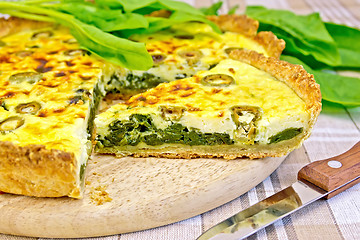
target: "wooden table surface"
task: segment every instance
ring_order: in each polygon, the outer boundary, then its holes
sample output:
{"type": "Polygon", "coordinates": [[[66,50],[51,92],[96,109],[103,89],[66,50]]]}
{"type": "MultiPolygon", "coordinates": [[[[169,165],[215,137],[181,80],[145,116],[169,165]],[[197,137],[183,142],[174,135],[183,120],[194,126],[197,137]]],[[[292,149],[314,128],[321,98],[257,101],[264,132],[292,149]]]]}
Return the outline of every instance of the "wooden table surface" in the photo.
{"type": "MultiPolygon", "coordinates": [[[[296,150],[290,154],[275,172],[254,188],[230,202],[205,213],[179,222],[148,230],[125,234],[92,238],[102,240],[158,240],[193,240],[213,225],[225,219],[247,207],[286,187],[295,181],[298,170],[303,166],[312,161],[328,158],[346,151],[353,145],[360,140],[360,108],[347,108],[325,104],[311,136],[300,149],[296,150]]],[[[327,201],[321,200],[316,202],[262,230],[247,239],[288,239],[292,240],[319,239],[333,240],[338,239],[360,239],[360,186],[359,184],[327,201]]],[[[284,9],[289,9],[301,14],[305,14],[317,11],[321,13],[321,17],[325,20],[341,23],[360,28],[360,0],[297,0],[258,0],[254,1],[234,0],[226,0],[223,5],[223,11],[226,12],[228,8],[236,4],[240,6],[237,12],[242,13],[246,5],[262,5],[273,8],[284,9]]],[[[212,4],[212,0],[187,0],[187,2],[196,6],[202,6],[212,4]]],[[[8,240],[29,239],[43,239],[41,238],[29,238],[0,234],[0,239],[8,240]]]]}

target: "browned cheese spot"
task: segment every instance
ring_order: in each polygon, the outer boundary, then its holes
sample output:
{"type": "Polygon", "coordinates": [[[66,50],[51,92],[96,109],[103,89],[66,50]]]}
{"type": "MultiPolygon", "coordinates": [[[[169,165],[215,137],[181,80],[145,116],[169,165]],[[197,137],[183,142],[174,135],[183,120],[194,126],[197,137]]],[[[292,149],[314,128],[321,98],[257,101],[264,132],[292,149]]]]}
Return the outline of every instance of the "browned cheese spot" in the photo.
{"type": "Polygon", "coordinates": [[[227,69],[230,71],[228,72],[232,72],[230,73],[235,74],[235,70],[232,68],[227,69]]]}
{"type": "Polygon", "coordinates": [[[182,98],[188,97],[196,93],[194,92],[190,92],[180,95],[180,97],[184,97],[182,98]]]}
{"type": "Polygon", "coordinates": [[[77,65],[74,63],[71,62],[73,61],[65,61],[65,64],[69,67],[77,65]]]}
{"type": "Polygon", "coordinates": [[[211,94],[216,94],[222,91],[222,89],[214,88],[211,90],[211,94]]]}
{"type": "Polygon", "coordinates": [[[141,95],[134,100],[138,101],[146,101],[146,98],[142,95],[141,95]]]}
{"type": "Polygon", "coordinates": [[[40,110],[37,116],[42,117],[46,117],[48,115],[48,111],[45,109],[41,110],[40,110]]]}
{"type": "Polygon", "coordinates": [[[57,77],[61,77],[66,75],[67,74],[63,71],[62,71],[55,73],[54,76],[57,77]]]}
{"type": "Polygon", "coordinates": [[[34,69],[39,73],[43,73],[51,71],[54,68],[51,66],[47,66],[45,65],[49,62],[47,60],[42,58],[37,58],[39,59],[34,59],[39,62],[39,65],[34,69]]]}

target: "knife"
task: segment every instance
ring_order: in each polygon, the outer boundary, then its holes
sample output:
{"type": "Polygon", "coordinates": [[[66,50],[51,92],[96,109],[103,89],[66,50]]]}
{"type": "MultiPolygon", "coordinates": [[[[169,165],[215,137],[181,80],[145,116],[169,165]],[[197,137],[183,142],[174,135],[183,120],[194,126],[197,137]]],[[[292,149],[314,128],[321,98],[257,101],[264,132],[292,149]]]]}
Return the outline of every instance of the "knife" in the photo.
{"type": "Polygon", "coordinates": [[[321,198],[328,199],[349,188],[360,182],[360,141],[348,151],[338,156],[323,160],[313,162],[303,167],[298,173],[298,181],[294,183],[290,186],[275,194],[257,203],[214,226],[197,238],[197,240],[237,240],[242,239],[251,235],[263,228],[313,202],[321,198]]]}

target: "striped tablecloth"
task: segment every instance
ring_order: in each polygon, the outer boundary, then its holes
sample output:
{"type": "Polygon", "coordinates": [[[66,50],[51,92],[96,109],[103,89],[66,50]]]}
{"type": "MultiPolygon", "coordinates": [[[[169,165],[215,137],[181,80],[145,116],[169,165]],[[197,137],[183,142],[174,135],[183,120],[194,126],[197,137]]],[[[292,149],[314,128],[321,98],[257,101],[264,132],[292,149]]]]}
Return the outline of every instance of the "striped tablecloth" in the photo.
{"type": "MultiPolygon", "coordinates": [[[[307,163],[337,155],[345,151],[360,140],[360,107],[352,109],[325,105],[315,127],[312,135],[301,148],[291,153],[281,166],[263,182],[249,192],[226,204],[208,212],[192,218],[162,227],[144,231],[126,234],[105,237],[91,238],[105,240],[193,240],[210,227],[249,206],[286,187],[295,181],[298,170],[307,163]]],[[[315,240],[360,239],[360,184],[327,201],[323,200],[318,201],[260,231],[247,239],[292,240],[305,240],[310,239],[315,240]]],[[[224,14],[232,5],[239,5],[237,12],[242,13],[247,5],[261,5],[271,8],[288,9],[300,14],[307,14],[315,11],[319,12],[323,20],[330,21],[360,28],[360,0],[246,0],[225,0],[221,10],[224,14]]],[[[185,1],[198,7],[210,5],[214,1],[208,0],[187,0],[185,1]]],[[[5,235],[0,234],[0,239],[10,240],[21,239],[37,239],[5,235]]]]}

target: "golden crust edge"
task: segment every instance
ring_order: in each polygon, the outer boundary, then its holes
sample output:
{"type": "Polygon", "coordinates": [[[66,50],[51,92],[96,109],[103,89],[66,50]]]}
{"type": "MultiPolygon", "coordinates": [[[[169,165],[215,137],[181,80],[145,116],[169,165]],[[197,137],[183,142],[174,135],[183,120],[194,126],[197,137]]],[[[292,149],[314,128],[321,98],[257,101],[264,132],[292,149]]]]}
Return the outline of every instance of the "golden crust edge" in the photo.
{"type": "Polygon", "coordinates": [[[19,146],[11,142],[4,141],[0,141],[0,153],[1,165],[0,178],[3,179],[0,183],[0,187],[1,191],[16,194],[40,197],[55,197],[68,196],[76,198],[82,198],[82,193],[81,186],[79,177],[77,173],[78,165],[74,153],[53,149],[46,149],[44,145],[33,145],[19,146]]]}
{"type": "Polygon", "coordinates": [[[261,45],[265,48],[267,54],[272,57],[279,58],[281,54],[285,47],[285,41],[282,39],[278,39],[276,35],[271,32],[267,31],[258,32],[259,22],[245,15],[222,15],[218,16],[207,16],[208,20],[213,22],[223,31],[227,31],[239,33],[244,35],[250,38],[255,41],[261,45]]]}
{"type": "Polygon", "coordinates": [[[235,50],[230,53],[230,58],[249,64],[272,75],[272,76],[288,85],[306,104],[306,110],[310,113],[310,118],[308,124],[309,128],[308,128],[304,139],[308,138],[315,123],[322,109],[321,98],[320,85],[316,83],[313,75],[308,73],[301,65],[297,65],[282,61],[272,57],[267,57],[254,51],[246,50],[235,50]]]}

